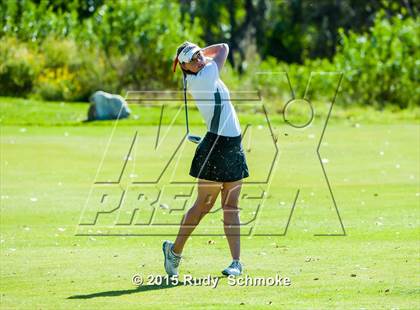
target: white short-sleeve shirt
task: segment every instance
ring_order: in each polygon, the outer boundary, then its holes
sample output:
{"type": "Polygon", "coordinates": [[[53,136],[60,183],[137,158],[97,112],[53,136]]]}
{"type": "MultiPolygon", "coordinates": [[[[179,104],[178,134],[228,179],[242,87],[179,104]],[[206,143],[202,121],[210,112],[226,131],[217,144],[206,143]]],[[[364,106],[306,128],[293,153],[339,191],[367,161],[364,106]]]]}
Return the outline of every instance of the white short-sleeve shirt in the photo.
{"type": "Polygon", "coordinates": [[[230,97],[229,90],[219,77],[219,72],[218,67],[215,61],[211,60],[195,75],[189,74],[187,76],[187,88],[195,100],[198,108],[206,123],[208,131],[222,136],[235,137],[241,135],[241,130],[238,118],[235,110],[231,102],[230,97]]]}

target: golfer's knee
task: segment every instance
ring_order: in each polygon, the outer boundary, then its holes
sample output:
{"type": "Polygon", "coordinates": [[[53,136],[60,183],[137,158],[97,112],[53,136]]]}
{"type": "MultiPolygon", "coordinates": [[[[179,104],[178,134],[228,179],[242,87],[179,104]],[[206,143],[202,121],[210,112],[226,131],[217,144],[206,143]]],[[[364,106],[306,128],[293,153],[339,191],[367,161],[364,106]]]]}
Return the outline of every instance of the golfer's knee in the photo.
{"type": "Polygon", "coordinates": [[[215,204],[217,196],[215,196],[208,194],[205,198],[201,198],[196,200],[195,204],[197,207],[198,208],[204,212],[208,212],[207,213],[212,209],[215,204]]]}
{"type": "Polygon", "coordinates": [[[214,206],[214,202],[207,203],[203,202],[199,203],[196,203],[194,207],[198,212],[202,215],[208,214],[213,207],[214,206]]]}

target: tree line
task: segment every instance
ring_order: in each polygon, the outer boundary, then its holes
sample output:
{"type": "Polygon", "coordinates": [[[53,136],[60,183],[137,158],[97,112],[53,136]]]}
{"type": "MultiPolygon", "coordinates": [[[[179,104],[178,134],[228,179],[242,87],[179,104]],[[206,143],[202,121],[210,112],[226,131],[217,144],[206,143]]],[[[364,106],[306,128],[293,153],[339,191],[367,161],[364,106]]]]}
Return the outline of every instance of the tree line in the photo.
{"type": "MultiPolygon", "coordinates": [[[[382,106],[389,103],[404,107],[418,104],[418,92],[413,87],[418,81],[418,46],[419,28],[418,7],[414,0],[328,0],[314,1],[296,0],[280,1],[258,0],[184,0],[176,1],[106,0],[18,0],[0,2],[0,95],[35,96],[55,100],[84,100],[97,88],[119,93],[129,89],[157,89],[178,87],[179,77],[170,73],[170,65],[177,46],[185,40],[195,41],[200,45],[226,42],[230,45],[229,64],[224,77],[235,87],[260,86],[253,73],[261,69],[288,71],[298,77],[308,75],[312,70],[329,71],[345,70],[345,81],[349,90],[345,101],[382,106]],[[384,80],[380,88],[371,82],[372,78],[384,80]],[[407,91],[414,99],[402,93],[407,91]],[[365,79],[367,84],[359,85],[365,79]]],[[[319,86],[328,87],[328,81],[319,86]]],[[[273,96],[279,95],[274,92],[267,92],[273,96]]]]}

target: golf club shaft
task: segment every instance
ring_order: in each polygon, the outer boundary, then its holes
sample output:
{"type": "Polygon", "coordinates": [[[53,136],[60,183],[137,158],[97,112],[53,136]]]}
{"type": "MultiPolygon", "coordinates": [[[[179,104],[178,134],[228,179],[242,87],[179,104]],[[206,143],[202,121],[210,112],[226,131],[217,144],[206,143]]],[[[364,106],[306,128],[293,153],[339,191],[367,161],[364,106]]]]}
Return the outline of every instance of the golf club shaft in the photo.
{"type": "Polygon", "coordinates": [[[186,86],[186,76],[184,73],[183,78],[183,83],[184,99],[185,111],[186,119],[186,123],[187,135],[189,134],[189,130],[188,113],[187,101],[186,86]]]}

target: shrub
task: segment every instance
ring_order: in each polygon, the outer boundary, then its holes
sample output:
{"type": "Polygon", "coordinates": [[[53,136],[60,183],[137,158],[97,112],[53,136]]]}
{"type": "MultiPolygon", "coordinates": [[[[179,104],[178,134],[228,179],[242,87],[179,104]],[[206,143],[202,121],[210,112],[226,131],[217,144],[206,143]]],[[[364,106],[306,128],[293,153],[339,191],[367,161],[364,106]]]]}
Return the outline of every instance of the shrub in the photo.
{"type": "MultiPolygon", "coordinates": [[[[292,90],[296,98],[309,98],[313,100],[326,98],[331,99],[334,94],[341,72],[343,76],[339,98],[340,104],[352,104],[371,105],[381,108],[388,104],[394,104],[402,108],[411,106],[420,105],[419,70],[420,60],[419,37],[420,18],[404,18],[400,15],[388,18],[383,11],[376,15],[375,23],[368,33],[359,34],[352,32],[346,33],[341,29],[342,44],[332,61],[325,59],[307,59],[302,65],[277,62],[275,58],[268,58],[258,64],[257,69],[250,70],[236,83],[247,84],[251,78],[251,89],[258,88],[265,97],[287,101],[292,97],[292,90]],[[254,74],[259,71],[272,73],[269,75],[254,74]],[[285,77],[287,72],[289,80],[285,77]]],[[[277,112],[282,109],[276,107],[277,112]]]]}
{"type": "Polygon", "coordinates": [[[67,38],[57,39],[59,38],[48,37],[42,44],[40,48],[40,54],[43,55],[42,70],[36,80],[34,88],[34,93],[41,98],[48,100],[57,100],[74,101],[87,100],[91,94],[97,90],[103,90],[115,93],[119,91],[118,85],[119,81],[116,70],[109,66],[104,54],[98,48],[84,47],[77,44],[74,40],[67,38]]]}
{"type": "Polygon", "coordinates": [[[420,24],[420,17],[403,19],[400,14],[391,18],[386,17],[384,12],[380,12],[377,16],[374,24],[369,33],[359,34],[351,32],[346,34],[341,30],[343,44],[334,58],[334,62],[339,70],[343,70],[345,74],[343,90],[346,94],[345,98],[347,102],[355,102],[383,107],[388,103],[393,103],[403,108],[420,104],[420,90],[418,85],[420,50],[419,52],[420,24]]]}
{"type": "Polygon", "coordinates": [[[39,56],[32,50],[28,44],[20,42],[17,39],[8,37],[4,37],[0,39],[0,95],[5,96],[18,96],[20,97],[25,96],[32,91],[34,81],[40,69],[39,60],[39,56]]]}

